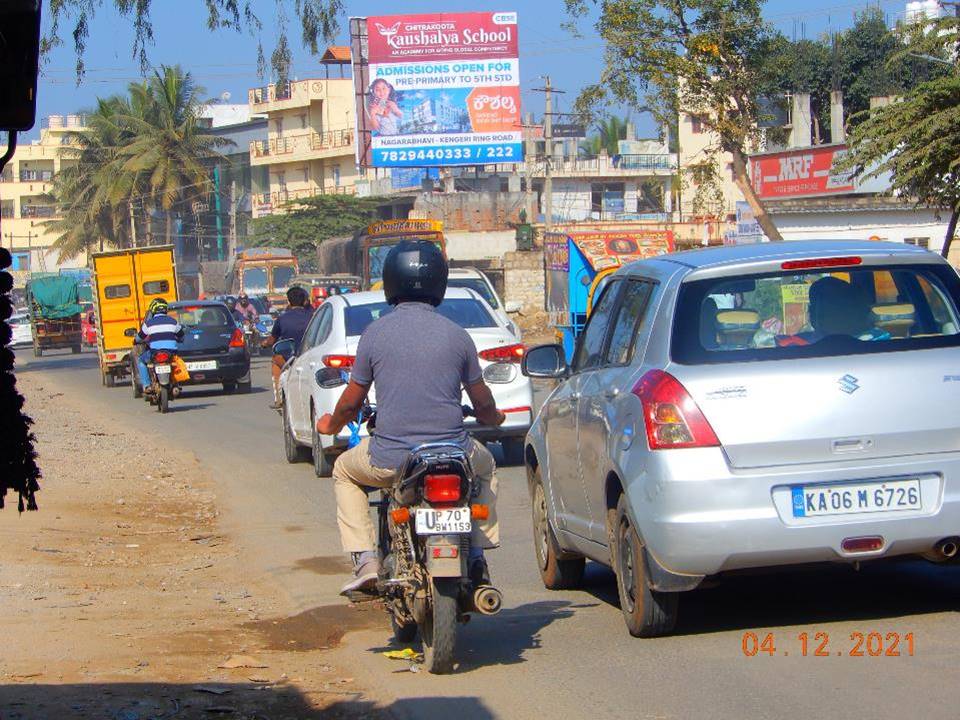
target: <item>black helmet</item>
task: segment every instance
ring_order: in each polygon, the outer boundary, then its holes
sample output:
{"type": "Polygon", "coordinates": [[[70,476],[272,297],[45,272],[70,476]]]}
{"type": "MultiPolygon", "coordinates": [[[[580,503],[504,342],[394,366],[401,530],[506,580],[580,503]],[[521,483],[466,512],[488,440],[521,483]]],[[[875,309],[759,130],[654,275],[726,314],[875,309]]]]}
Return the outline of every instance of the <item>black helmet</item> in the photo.
{"type": "Polygon", "coordinates": [[[383,287],[388,303],[393,305],[405,301],[424,301],[436,306],[442,302],[447,287],[448,273],[447,263],[440,250],[433,242],[422,240],[406,240],[400,242],[390,250],[384,262],[382,275],[383,287]]]}

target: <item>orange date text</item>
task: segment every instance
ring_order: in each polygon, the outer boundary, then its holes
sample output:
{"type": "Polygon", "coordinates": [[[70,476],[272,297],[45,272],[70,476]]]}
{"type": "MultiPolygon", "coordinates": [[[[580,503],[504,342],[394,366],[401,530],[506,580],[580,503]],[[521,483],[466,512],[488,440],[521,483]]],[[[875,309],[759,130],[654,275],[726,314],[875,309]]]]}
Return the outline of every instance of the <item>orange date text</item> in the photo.
{"type": "Polygon", "coordinates": [[[871,631],[867,632],[856,631],[838,636],[823,631],[809,632],[805,631],[793,634],[758,633],[753,631],[747,631],[742,634],[741,647],[743,655],[747,657],[766,657],[785,656],[816,657],[844,656],[851,657],[914,657],[916,646],[914,633],[884,632],[871,631]]]}

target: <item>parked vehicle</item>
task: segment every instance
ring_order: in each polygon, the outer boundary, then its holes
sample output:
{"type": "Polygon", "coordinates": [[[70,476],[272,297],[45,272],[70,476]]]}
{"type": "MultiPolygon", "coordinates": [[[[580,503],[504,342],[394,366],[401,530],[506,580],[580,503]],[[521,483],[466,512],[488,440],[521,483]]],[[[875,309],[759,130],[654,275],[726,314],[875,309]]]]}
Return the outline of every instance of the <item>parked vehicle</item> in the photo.
{"type": "Polygon", "coordinates": [[[243,292],[250,296],[258,295],[265,296],[272,307],[282,311],[287,305],[286,292],[291,285],[290,281],[299,271],[299,264],[292,251],[282,248],[257,247],[244,250],[231,259],[227,272],[227,287],[228,293],[235,296],[243,292]]]}
{"type": "Polygon", "coordinates": [[[568,368],[561,346],[541,346],[528,351],[523,370],[530,376],[560,380],[530,429],[526,457],[533,509],[536,558],[546,588],[572,587],[580,582],[586,557],[615,568],[622,611],[630,632],[640,637],[670,633],[677,618],[679,594],[724,571],[826,561],[853,563],[900,555],[920,555],[937,563],[955,559],[960,543],[960,418],[954,409],[960,394],[960,277],[940,256],[912,246],[874,242],[789,242],[706,249],[637,262],[617,271],[600,296],[568,368]]]}
{"type": "MultiPolygon", "coordinates": [[[[97,347],[102,381],[107,387],[113,387],[117,381],[129,374],[133,358],[133,340],[153,299],[161,298],[173,302],[177,297],[176,271],[173,245],[166,245],[105,252],[92,254],[94,312],[98,341],[97,347]]],[[[132,382],[136,388],[137,372],[132,373],[132,382]]]]}
{"type": "Polygon", "coordinates": [[[484,299],[494,312],[513,333],[517,338],[521,338],[521,332],[517,325],[511,320],[508,313],[519,312],[521,305],[516,301],[504,304],[497,294],[495,289],[486,274],[475,268],[449,268],[448,287],[463,287],[468,288],[476,292],[484,299]]]}
{"type": "MultiPolygon", "coordinates": [[[[285,451],[289,462],[305,459],[307,447],[311,448],[317,477],[329,476],[336,456],[348,447],[352,431],[363,437],[365,428],[345,429],[336,437],[320,435],[315,428],[315,419],[334,410],[343,388],[322,388],[312,380],[317,368],[326,367],[348,370],[352,366],[359,337],[369,324],[392,309],[386,302],[382,292],[363,292],[331,297],[315,312],[299,348],[281,348],[294,357],[280,376],[285,451]]],[[[466,329],[478,348],[480,366],[500,409],[506,413],[508,419],[497,429],[469,421],[466,426],[473,436],[486,440],[500,441],[508,462],[521,463],[524,437],[530,425],[532,414],[532,384],[518,369],[525,348],[479,295],[468,289],[450,287],[437,311],[466,329]]],[[[375,402],[375,388],[371,391],[370,402],[375,402]]]]}
{"type": "MultiPolygon", "coordinates": [[[[177,320],[184,329],[184,338],[175,353],[185,362],[190,378],[181,385],[185,387],[206,384],[222,384],[224,392],[249,392],[251,388],[250,365],[250,354],[244,338],[243,330],[239,328],[224,304],[216,301],[183,301],[169,304],[169,315],[177,320]]],[[[135,371],[133,375],[134,394],[138,395],[143,390],[137,387],[137,379],[135,371]]],[[[131,364],[136,360],[131,357],[131,364]]]]}
{"type": "Polygon", "coordinates": [[[7,322],[11,326],[12,336],[9,346],[14,347],[33,345],[33,332],[28,313],[14,313],[7,322]]]}
{"type": "MultiPolygon", "coordinates": [[[[376,588],[390,616],[395,638],[400,643],[410,643],[419,631],[424,651],[424,666],[430,673],[451,673],[456,657],[457,625],[468,620],[470,611],[493,616],[501,610],[501,592],[489,584],[474,585],[469,573],[472,522],[489,517],[490,507],[474,502],[480,490],[466,451],[454,443],[428,443],[414,449],[402,467],[394,487],[381,492],[377,505],[380,573],[376,588]]],[[[346,383],[342,370],[326,367],[315,372],[315,383],[328,389],[341,389],[346,383]]],[[[375,423],[375,408],[367,405],[360,418],[372,427],[375,423]]]]}
{"type": "Polygon", "coordinates": [[[27,303],[31,326],[34,355],[39,358],[45,351],[55,349],[69,349],[74,353],[80,353],[82,349],[81,326],[81,309],[78,292],[78,282],[74,277],[53,275],[30,278],[26,284],[27,303]]]}

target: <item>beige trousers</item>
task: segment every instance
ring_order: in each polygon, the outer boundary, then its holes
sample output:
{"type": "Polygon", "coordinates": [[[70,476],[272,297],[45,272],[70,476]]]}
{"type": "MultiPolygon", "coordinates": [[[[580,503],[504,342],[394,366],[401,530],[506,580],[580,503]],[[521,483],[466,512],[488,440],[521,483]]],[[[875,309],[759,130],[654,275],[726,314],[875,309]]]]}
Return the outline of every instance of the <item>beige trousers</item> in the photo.
{"type": "MultiPolygon", "coordinates": [[[[337,508],[337,517],[343,550],[350,553],[376,550],[376,530],[370,511],[365,487],[384,488],[392,487],[398,471],[373,466],[370,461],[369,448],[369,438],[364,438],[360,444],[337,457],[333,470],[337,508]]],[[[484,548],[494,548],[499,546],[499,531],[496,514],[496,501],[497,485],[494,460],[487,447],[473,439],[469,454],[470,461],[481,486],[480,493],[475,502],[489,506],[489,516],[487,520],[473,522],[472,545],[484,548]]]]}

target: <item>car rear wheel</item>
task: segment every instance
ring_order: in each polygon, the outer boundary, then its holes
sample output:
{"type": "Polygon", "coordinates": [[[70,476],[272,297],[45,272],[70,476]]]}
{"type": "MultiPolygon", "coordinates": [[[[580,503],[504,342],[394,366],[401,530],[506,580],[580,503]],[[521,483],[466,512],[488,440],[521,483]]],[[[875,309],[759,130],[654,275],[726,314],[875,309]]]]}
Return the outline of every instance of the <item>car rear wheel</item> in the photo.
{"type": "Polygon", "coordinates": [[[238,381],[236,385],[237,392],[243,394],[247,394],[251,392],[252,387],[252,383],[249,379],[245,381],[238,381]]]}
{"type": "Polygon", "coordinates": [[[231,394],[235,392],[237,388],[237,382],[223,382],[222,384],[224,393],[231,394]]]}
{"type": "Polygon", "coordinates": [[[73,354],[78,354],[82,353],[82,345],[79,344],[77,345],[72,346],[71,350],[73,354]]]}
{"type": "Polygon", "coordinates": [[[555,590],[576,588],[581,584],[585,567],[585,557],[564,557],[550,525],[545,491],[537,468],[532,493],[532,510],[535,553],[543,584],[548,589],[555,590]]]}
{"type": "Polygon", "coordinates": [[[312,452],[315,474],[319,478],[324,478],[332,476],[333,466],[333,462],[330,457],[324,450],[320,439],[320,435],[316,427],[316,418],[311,410],[312,452]]]}
{"type": "Polygon", "coordinates": [[[288,417],[288,410],[284,401],[280,409],[282,418],[283,428],[283,434],[285,455],[287,462],[292,464],[305,461],[307,449],[299,445],[294,438],[288,417]]]}
{"type": "Polygon", "coordinates": [[[627,511],[627,498],[622,494],[617,505],[616,520],[616,530],[615,569],[621,608],[628,630],[635,637],[654,637],[669,634],[674,628],[677,620],[679,594],[653,591],[649,586],[643,545],[627,511]]]}

